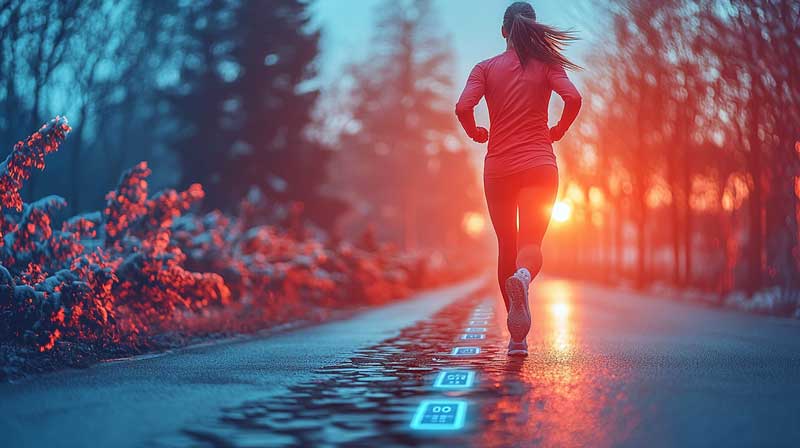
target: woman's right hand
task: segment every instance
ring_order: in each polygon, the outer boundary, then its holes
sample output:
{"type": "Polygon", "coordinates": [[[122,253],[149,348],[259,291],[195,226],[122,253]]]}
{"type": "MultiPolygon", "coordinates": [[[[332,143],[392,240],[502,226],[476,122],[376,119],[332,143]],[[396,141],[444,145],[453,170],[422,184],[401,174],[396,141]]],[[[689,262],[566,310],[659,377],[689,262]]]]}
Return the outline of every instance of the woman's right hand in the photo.
{"type": "Polygon", "coordinates": [[[489,132],[486,128],[482,127],[477,127],[477,132],[474,137],[473,135],[473,140],[478,143],[484,143],[488,141],[489,136],[489,132]]]}

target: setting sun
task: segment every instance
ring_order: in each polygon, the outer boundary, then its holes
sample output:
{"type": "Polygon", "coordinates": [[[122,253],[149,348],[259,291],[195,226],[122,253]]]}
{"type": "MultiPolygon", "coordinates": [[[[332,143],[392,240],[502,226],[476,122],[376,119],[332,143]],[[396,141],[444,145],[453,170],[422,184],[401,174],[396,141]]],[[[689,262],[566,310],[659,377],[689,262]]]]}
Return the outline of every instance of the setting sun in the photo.
{"type": "Polygon", "coordinates": [[[484,230],[486,225],[486,221],[483,215],[479,213],[475,212],[467,212],[464,216],[462,223],[463,229],[466,234],[472,237],[476,237],[480,235],[484,230]]]}
{"type": "Polygon", "coordinates": [[[552,211],[552,219],[557,222],[565,222],[571,218],[572,212],[572,206],[564,201],[557,201],[554,205],[552,211]]]}

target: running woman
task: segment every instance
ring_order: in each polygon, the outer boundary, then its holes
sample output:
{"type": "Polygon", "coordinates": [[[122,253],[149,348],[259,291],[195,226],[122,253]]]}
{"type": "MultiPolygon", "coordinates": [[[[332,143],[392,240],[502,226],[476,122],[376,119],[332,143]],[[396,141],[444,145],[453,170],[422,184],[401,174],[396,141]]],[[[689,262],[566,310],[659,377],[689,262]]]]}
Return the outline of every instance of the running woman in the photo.
{"type": "Polygon", "coordinates": [[[574,35],[537,22],[534,8],[528,2],[514,2],[505,12],[501,32],[507,43],[506,52],[476,64],[456,105],[456,114],[467,135],[478,143],[489,142],[484,167],[484,188],[488,208],[499,246],[498,279],[508,314],[507,323],[511,337],[508,348],[508,355],[527,356],[527,335],[530,329],[531,318],[528,296],[529,286],[542,267],[541,243],[549,223],[551,211],[558,189],[558,171],[552,143],[561,139],[574,121],[581,106],[582,97],[567,76],[565,69],[575,70],[580,68],[561,53],[565,45],[575,39],[574,35]],[[548,108],[552,90],[556,92],[565,103],[560,122],[548,129],[548,108]],[[476,126],[473,110],[483,96],[486,100],[492,131],[476,126]]]}

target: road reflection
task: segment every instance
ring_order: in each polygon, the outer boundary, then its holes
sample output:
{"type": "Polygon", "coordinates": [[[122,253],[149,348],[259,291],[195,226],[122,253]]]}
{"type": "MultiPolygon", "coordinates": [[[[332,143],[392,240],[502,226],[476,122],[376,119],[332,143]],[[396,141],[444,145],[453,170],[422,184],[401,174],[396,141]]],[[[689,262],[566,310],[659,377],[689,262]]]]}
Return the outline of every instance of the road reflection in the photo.
{"type": "Polygon", "coordinates": [[[509,358],[505,352],[508,339],[502,302],[496,299],[494,316],[484,311],[476,320],[474,311],[486,296],[486,292],[448,305],[433,316],[404,329],[398,335],[354,352],[347,360],[319,369],[314,380],[293,385],[282,393],[251,399],[221,410],[219,417],[184,429],[184,439],[169,439],[169,446],[328,446],[533,447],[609,447],[624,442],[639,419],[623,385],[629,381],[631,369],[612,355],[591,352],[584,335],[590,316],[581,309],[582,297],[569,282],[538,281],[532,299],[533,325],[529,339],[529,358],[509,358]],[[466,404],[463,428],[451,431],[424,430],[427,413],[417,414],[427,401],[444,399],[466,404]],[[445,390],[435,387],[438,374],[455,368],[475,373],[472,386],[463,390],[445,390]],[[453,348],[465,345],[460,337],[477,320],[486,320],[486,338],[468,343],[481,351],[471,356],[453,356],[453,348]]]}
{"type": "Polygon", "coordinates": [[[567,356],[571,355],[574,342],[572,338],[570,321],[573,307],[572,301],[573,295],[573,290],[568,282],[562,281],[552,281],[544,284],[541,290],[541,294],[537,294],[536,298],[543,298],[546,302],[547,315],[543,326],[546,330],[545,333],[550,341],[550,344],[554,353],[560,356],[567,356]]]}
{"type": "Polygon", "coordinates": [[[573,287],[568,281],[544,281],[537,284],[532,299],[533,326],[528,338],[530,353],[528,358],[508,358],[500,349],[486,373],[494,393],[499,399],[495,402],[488,401],[482,409],[484,425],[475,446],[545,446],[564,447],[583,446],[602,447],[613,446],[625,440],[638,420],[635,409],[623,388],[629,369],[615,360],[588,352],[581,342],[582,315],[573,287]]]}

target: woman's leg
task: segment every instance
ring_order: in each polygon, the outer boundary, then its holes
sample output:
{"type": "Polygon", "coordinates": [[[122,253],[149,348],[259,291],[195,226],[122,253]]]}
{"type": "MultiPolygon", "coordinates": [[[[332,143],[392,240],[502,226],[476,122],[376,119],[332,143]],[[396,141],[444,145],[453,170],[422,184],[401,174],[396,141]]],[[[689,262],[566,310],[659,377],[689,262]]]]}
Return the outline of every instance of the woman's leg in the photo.
{"type": "Polygon", "coordinates": [[[548,165],[534,168],[525,172],[522,181],[522,187],[518,193],[519,213],[519,250],[517,255],[515,268],[525,268],[530,271],[532,279],[536,277],[542,266],[541,244],[549,223],[552,207],[558,191],[558,172],[556,167],[548,165]]]}
{"type": "Polygon", "coordinates": [[[485,195],[490,216],[498,241],[498,280],[507,311],[509,303],[504,284],[506,279],[516,271],[517,245],[517,193],[513,176],[504,178],[492,179],[485,179],[484,183],[485,195]]]}

